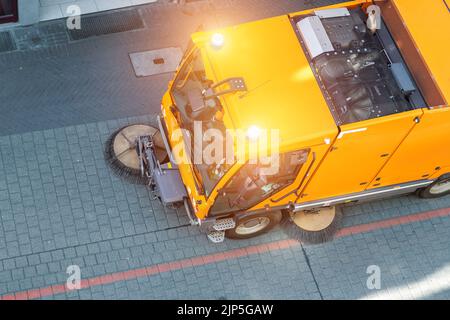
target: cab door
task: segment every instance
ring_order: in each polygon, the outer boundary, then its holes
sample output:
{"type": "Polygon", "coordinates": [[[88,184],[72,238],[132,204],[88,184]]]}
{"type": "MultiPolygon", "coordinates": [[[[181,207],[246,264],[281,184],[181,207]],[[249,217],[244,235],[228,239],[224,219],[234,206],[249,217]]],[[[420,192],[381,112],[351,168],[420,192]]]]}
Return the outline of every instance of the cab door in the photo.
{"type": "Polygon", "coordinates": [[[330,150],[308,184],[300,202],[312,201],[331,197],[350,194],[364,191],[370,187],[377,176],[379,172],[402,142],[415,126],[417,121],[422,116],[422,110],[411,111],[341,126],[339,134],[330,150]]]}
{"type": "Polygon", "coordinates": [[[450,160],[450,106],[445,108],[429,109],[423,109],[423,115],[419,123],[414,128],[375,179],[379,181],[372,183],[371,187],[386,186],[426,179],[437,178],[442,175],[449,172],[450,160]]]}
{"type": "MultiPolygon", "coordinates": [[[[227,183],[217,191],[217,196],[214,203],[211,208],[210,213],[211,216],[218,216],[241,211],[253,211],[261,208],[261,203],[275,196],[287,188],[295,183],[303,171],[311,153],[309,149],[305,149],[292,152],[284,153],[279,154],[278,160],[270,163],[265,163],[249,161],[240,167],[239,169],[227,183]]],[[[285,203],[281,201],[277,201],[277,206],[285,203]]]]}

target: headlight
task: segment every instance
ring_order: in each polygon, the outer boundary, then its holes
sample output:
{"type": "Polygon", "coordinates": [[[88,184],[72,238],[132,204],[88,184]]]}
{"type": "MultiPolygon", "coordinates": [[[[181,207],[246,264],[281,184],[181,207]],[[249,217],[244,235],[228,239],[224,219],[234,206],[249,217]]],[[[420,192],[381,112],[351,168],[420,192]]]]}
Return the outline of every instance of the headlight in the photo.
{"type": "Polygon", "coordinates": [[[225,38],[223,34],[219,33],[214,33],[211,39],[211,45],[216,48],[222,48],[225,42],[225,38]]]}
{"type": "Polygon", "coordinates": [[[251,126],[247,131],[247,137],[251,140],[258,140],[260,138],[261,134],[261,129],[259,127],[255,126],[251,126]]]}

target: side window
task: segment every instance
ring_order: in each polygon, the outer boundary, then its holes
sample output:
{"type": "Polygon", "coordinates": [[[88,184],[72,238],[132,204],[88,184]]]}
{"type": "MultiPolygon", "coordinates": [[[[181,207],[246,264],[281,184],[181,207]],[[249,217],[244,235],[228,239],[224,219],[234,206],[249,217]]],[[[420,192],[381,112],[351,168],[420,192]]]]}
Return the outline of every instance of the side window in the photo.
{"type": "Polygon", "coordinates": [[[307,161],[309,150],[303,150],[279,155],[279,162],[275,169],[272,165],[258,164],[252,164],[248,163],[243,166],[230,181],[224,189],[220,190],[216,201],[211,210],[210,215],[216,215],[236,211],[249,209],[290,185],[295,181],[301,168],[307,161]]]}

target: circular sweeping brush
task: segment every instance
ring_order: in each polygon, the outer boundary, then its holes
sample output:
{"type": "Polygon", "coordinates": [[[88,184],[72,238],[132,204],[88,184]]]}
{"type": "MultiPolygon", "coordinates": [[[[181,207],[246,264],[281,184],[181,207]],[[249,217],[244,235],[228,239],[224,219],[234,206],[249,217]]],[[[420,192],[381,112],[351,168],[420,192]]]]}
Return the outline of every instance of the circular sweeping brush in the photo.
{"type": "Polygon", "coordinates": [[[294,213],[285,213],[280,225],[287,235],[291,238],[306,244],[319,244],[331,241],[339,229],[342,219],[342,214],[340,210],[335,207],[331,207],[312,211],[302,211],[294,213]]]}
{"type": "Polygon", "coordinates": [[[151,126],[142,124],[136,124],[134,125],[126,126],[114,132],[109,138],[106,143],[104,152],[106,160],[116,175],[125,179],[130,183],[137,184],[147,185],[149,181],[147,177],[141,174],[140,161],[138,153],[138,139],[142,136],[151,136],[153,137],[157,154],[157,158],[162,164],[166,161],[168,156],[159,130],[151,126]]]}

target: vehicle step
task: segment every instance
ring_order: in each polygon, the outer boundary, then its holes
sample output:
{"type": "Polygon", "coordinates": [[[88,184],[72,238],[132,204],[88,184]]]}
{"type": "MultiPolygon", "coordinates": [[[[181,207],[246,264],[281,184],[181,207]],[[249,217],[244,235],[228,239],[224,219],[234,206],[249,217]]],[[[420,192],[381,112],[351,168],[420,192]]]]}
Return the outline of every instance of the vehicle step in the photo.
{"type": "Polygon", "coordinates": [[[209,233],[207,235],[210,241],[214,243],[220,243],[224,242],[225,238],[225,231],[213,231],[209,233]]]}
{"type": "Polygon", "coordinates": [[[231,218],[226,218],[228,219],[223,219],[217,220],[213,226],[213,229],[217,231],[221,231],[233,229],[237,226],[236,225],[235,220],[231,218]]]}

